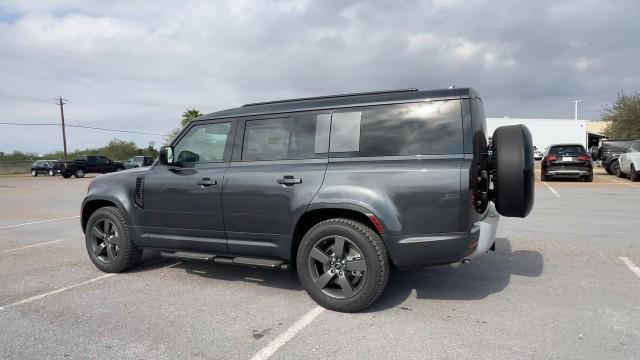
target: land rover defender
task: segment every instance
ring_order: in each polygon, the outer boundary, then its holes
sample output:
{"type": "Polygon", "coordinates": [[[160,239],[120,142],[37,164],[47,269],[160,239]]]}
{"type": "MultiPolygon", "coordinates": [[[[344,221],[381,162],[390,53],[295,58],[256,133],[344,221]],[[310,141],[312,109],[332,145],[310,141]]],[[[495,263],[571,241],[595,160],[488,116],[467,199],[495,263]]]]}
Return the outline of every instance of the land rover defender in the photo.
{"type": "Polygon", "coordinates": [[[391,266],[404,267],[465,263],[493,248],[499,216],[526,217],[533,207],[534,161],[531,133],[523,125],[496,128],[489,146],[482,100],[471,87],[424,91],[410,89],[339,95],[255,103],[206,115],[193,120],[169,146],[161,148],[159,160],[150,167],[98,176],[90,185],[81,210],[81,222],[89,257],[98,268],[107,272],[122,272],[137,264],[143,249],[158,249],[163,256],[271,268],[296,267],[301,284],[312,298],[322,306],[338,311],[353,312],[365,309],[378,298],[386,286],[391,266]]]}

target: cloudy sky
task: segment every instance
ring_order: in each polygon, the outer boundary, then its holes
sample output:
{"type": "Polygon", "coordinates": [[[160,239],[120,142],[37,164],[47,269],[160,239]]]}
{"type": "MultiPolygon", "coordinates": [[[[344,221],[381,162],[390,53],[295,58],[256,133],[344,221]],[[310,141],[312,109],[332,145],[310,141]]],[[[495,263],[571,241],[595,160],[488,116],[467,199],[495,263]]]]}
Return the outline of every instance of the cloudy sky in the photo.
{"type": "MultiPolygon", "coordinates": [[[[193,106],[206,113],[255,101],[381,89],[415,87],[423,89],[473,85],[483,96],[488,117],[573,118],[572,99],[581,98],[580,118],[598,119],[602,105],[612,103],[618,91],[640,92],[640,0],[514,1],[510,0],[330,1],[133,1],[0,0],[0,122],[59,122],[59,112],[52,99],[60,95],[70,100],[65,110],[68,123],[164,134],[177,126],[181,112],[193,106]]],[[[16,150],[42,152],[61,149],[59,127],[13,127],[0,125],[0,152],[16,150]]],[[[162,140],[161,136],[121,134],[70,128],[68,142],[71,149],[102,145],[115,137],[135,141],[141,146],[162,140]]]]}

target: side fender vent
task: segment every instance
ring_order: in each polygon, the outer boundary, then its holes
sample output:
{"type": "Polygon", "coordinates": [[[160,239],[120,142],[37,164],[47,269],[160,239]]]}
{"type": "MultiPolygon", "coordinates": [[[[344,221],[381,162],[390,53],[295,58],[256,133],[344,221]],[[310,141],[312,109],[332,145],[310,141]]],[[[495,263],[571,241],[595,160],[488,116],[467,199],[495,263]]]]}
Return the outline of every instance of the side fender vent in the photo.
{"type": "Polygon", "coordinates": [[[136,205],[141,208],[144,208],[144,177],[142,176],[136,178],[136,183],[134,195],[134,200],[136,205]]]}

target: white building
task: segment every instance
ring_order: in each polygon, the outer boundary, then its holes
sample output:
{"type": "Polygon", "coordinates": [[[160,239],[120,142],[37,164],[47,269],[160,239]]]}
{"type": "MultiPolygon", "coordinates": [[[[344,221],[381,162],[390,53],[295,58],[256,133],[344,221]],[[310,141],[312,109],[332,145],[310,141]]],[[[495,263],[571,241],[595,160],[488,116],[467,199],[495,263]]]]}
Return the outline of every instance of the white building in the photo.
{"type": "Polygon", "coordinates": [[[588,120],[558,119],[537,119],[515,118],[487,118],[487,127],[488,135],[492,136],[493,132],[496,128],[501,126],[521,124],[526,125],[529,129],[532,135],[533,143],[539,150],[543,150],[548,146],[552,144],[563,143],[571,143],[582,144],[585,148],[589,149],[589,134],[587,128],[588,120]]]}

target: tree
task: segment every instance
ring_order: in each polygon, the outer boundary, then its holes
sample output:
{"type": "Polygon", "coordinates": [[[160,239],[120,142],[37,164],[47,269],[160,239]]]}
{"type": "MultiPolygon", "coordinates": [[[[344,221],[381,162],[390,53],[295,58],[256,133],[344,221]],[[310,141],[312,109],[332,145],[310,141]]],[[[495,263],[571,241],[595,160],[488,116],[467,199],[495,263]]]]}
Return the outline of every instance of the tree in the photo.
{"type": "Polygon", "coordinates": [[[195,109],[188,109],[182,114],[181,125],[183,128],[187,126],[192,120],[198,117],[203,115],[199,110],[195,109]]]}
{"type": "Polygon", "coordinates": [[[640,138],[640,93],[636,93],[631,95],[627,95],[622,92],[620,92],[615,103],[610,106],[605,106],[602,118],[602,120],[610,123],[605,130],[605,134],[611,138],[640,138]]]}
{"type": "Polygon", "coordinates": [[[164,145],[168,145],[177,137],[184,127],[185,127],[194,119],[198,117],[203,115],[199,110],[195,109],[188,109],[182,114],[181,123],[181,127],[174,129],[163,138],[164,145]]]}

